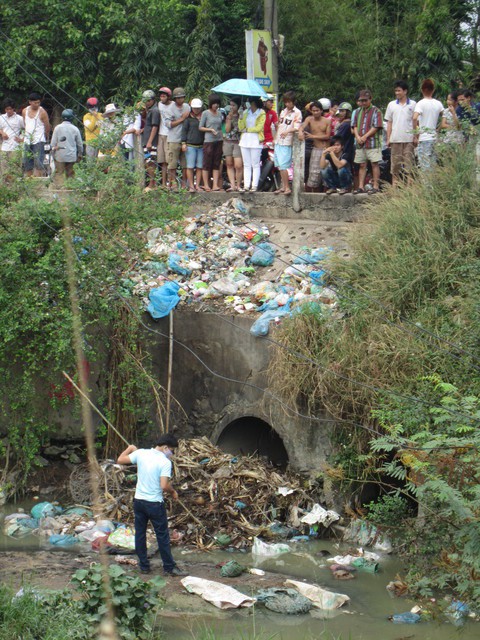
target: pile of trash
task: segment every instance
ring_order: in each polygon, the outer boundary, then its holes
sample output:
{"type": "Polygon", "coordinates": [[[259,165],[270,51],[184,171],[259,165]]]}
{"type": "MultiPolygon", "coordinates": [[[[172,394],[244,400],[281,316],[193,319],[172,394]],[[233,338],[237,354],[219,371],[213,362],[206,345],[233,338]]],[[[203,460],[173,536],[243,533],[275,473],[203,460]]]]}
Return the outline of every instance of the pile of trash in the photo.
{"type": "Polygon", "coordinates": [[[180,501],[173,503],[171,510],[170,526],[183,534],[183,542],[205,549],[215,546],[235,548],[244,548],[252,545],[252,539],[257,536],[268,539],[279,538],[293,538],[304,535],[315,537],[340,516],[334,512],[323,509],[315,500],[315,490],[307,491],[303,488],[300,477],[291,473],[280,473],[270,464],[254,456],[233,456],[218,449],[206,437],[181,441],[175,457],[175,483],[179,490],[180,501]]]}
{"type": "Polygon", "coordinates": [[[330,248],[305,248],[286,269],[278,259],[276,247],[268,241],[270,233],[267,226],[254,223],[250,220],[247,207],[240,199],[234,198],[206,214],[200,214],[164,228],[154,228],[147,232],[148,259],[136,263],[134,269],[126,275],[121,284],[125,290],[143,297],[148,312],[156,319],[166,316],[175,306],[207,301],[237,314],[261,314],[251,329],[253,336],[267,335],[270,321],[279,322],[282,317],[292,314],[305,304],[314,304],[318,310],[325,312],[334,310],[337,304],[335,291],[325,286],[325,273],[319,265],[332,253],[330,248]],[[270,278],[265,270],[270,267],[270,278]]]}
{"type": "Polygon", "coordinates": [[[3,528],[6,536],[17,538],[22,538],[29,535],[35,535],[49,545],[57,547],[68,547],[85,543],[94,550],[98,551],[101,545],[106,544],[110,551],[115,553],[133,551],[134,547],[134,532],[129,526],[106,519],[94,518],[92,510],[86,507],[72,506],[64,509],[59,505],[48,502],[42,502],[33,506],[29,514],[22,511],[5,516],[3,528]]]}

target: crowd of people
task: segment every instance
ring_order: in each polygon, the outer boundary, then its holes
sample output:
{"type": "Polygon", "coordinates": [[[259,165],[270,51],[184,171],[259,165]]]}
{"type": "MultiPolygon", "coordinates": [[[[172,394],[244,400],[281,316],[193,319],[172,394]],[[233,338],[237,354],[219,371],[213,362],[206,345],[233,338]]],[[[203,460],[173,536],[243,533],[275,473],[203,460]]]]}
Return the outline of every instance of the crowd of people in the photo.
{"type": "MultiPolygon", "coordinates": [[[[356,109],[349,102],[322,98],[305,105],[305,119],[296,104],[295,92],[287,90],[282,97],[283,109],[277,114],[272,95],[263,101],[256,96],[245,100],[231,95],[228,105],[223,109],[221,96],[211,94],[206,105],[197,96],[187,103],[185,89],[161,86],[157,92],[145,90],[138,105],[118,109],[114,103],[107,104],[101,113],[98,98],[88,97],[82,122],[85,144],[72,109],[63,109],[62,122],[53,129],[50,145],[57,177],[73,177],[75,164],[85,155],[90,161],[117,155],[132,163],[140,153],[145,163],[145,189],[150,190],[158,187],[176,189],[180,185],[190,191],[257,191],[262,165],[271,149],[280,179],[275,193],[287,195],[291,194],[292,150],[294,135],[305,142],[305,187],[307,191],[334,193],[365,193],[368,168],[369,194],[380,190],[380,165],[385,148],[390,150],[391,181],[395,187],[401,181],[411,181],[415,171],[428,171],[435,165],[438,144],[462,144],[480,122],[480,106],[471,90],[463,88],[449,93],[445,106],[434,97],[435,84],[427,78],[421,85],[422,98],[417,102],[409,97],[409,87],[405,81],[394,82],[394,99],[388,105],[384,114],[373,102],[371,90],[363,89],[355,95],[356,109]],[[226,170],[226,181],[223,176],[223,165],[226,170]]],[[[12,99],[5,99],[0,117],[0,169],[5,166],[12,153],[21,151],[24,174],[28,176],[45,176],[45,158],[51,127],[48,112],[41,106],[42,96],[32,92],[20,116],[12,99]]]]}

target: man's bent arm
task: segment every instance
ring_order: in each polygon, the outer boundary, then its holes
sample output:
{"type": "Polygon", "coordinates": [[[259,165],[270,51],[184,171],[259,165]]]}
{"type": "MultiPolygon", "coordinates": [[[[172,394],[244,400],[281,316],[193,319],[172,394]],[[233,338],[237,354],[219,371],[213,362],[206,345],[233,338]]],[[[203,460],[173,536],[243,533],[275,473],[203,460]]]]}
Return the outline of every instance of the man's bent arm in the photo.
{"type": "Polygon", "coordinates": [[[137,449],[138,448],[134,445],[129,445],[119,456],[116,463],[124,465],[128,465],[132,464],[129,455],[137,449]]]}
{"type": "Polygon", "coordinates": [[[176,501],[178,499],[178,495],[176,491],[173,487],[170,481],[170,478],[166,476],[161,476],[160,480],[160,484],[163,491],[164,492],[171,494],[172,498],[176,501]]]}

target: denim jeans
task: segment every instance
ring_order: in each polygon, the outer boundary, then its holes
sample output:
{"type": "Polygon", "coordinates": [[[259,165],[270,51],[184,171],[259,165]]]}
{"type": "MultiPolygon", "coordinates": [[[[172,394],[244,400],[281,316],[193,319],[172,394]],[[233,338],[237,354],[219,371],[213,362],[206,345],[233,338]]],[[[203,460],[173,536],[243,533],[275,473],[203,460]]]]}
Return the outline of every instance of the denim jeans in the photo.
{"type": "Polygon", "coordinates": [[[146,570],[150,568],[150,564],[147,554],[146,535],[147,525],[150,520],[156,535],[159,551],[162,559],[164,570],[168,572],[172,570],[175,566],[175,562],[171,553],[166,510],[164,502],[152,502],[138,499],[134,499],[135,545],[136,554],[138,555],[140,568],[146,570]]]}
{"type": "Polygon", "coordinates": [[[352,176],[350,168],[349,166],[342,167],[336,171],[330,166],[321,171],[322,177],[324,182],[329,189],[334,189],[338,188],[343,189],[349,189],[352,185],[352,176]]]}
{"type": "Polygon", "coordinates": [[[435,141],[430,141],[419,141],[417,149],[419,170],[423,171],[428,171],[432,169],[436,163],[435,141]]]}

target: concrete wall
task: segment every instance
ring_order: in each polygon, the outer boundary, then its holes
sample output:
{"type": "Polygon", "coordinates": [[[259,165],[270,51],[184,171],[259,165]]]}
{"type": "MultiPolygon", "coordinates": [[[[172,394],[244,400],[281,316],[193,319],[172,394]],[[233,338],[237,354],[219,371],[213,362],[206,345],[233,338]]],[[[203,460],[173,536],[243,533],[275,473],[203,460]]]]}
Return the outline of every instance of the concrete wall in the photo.
{"type": "Polygon", "coordinates": [[[193,196],[187,202],[190,214],[209,211],[232,197],[240,197],[250,208],[250,215],[255,218],[279,218],[308,219],[322,221],[338,221],[351,222],[358,219],[367,203],[373,201],[375,197],[364,194],[354,195],[350,193],[341,196],[337,194],[330,195],[313,193],[301,193],[300,200],[302,208],[301,212],[295,212],[292,207],[292,197],[279,194],[258,192],[252,193],[213,193],[209,192],[193,196]]]}
{"type": "MultiPolygon", "coordinates": [[[[263,338],[255,338],[248,333],[253,320],[248,318],[190,311],[176,311],[174,315],[174,338],[186,346],[174,344],[174,357],[172,393],[182,404],[188,416],[188,426],[186,435],[206,435],[215,443],[224,429],[233,421],[245,417],[258,418],[268,423],[281,438],[287,450],[292,467],[299,470],[318,470],[320,463],[330,451],[329,430],[330,424],[310,420],[293,415],[275,398],[255,387],[265,388],[267,384],[266,371],[270,355],[271,344],[263,338]]],[[[168,356],[168,338],[149,332],[148,342],[153,355],[157,377],[162,384],[166,384],[168,356]]],[[[149,327],[168,336],[168,318],[157,322],[147,321],[149,327]]]]}

